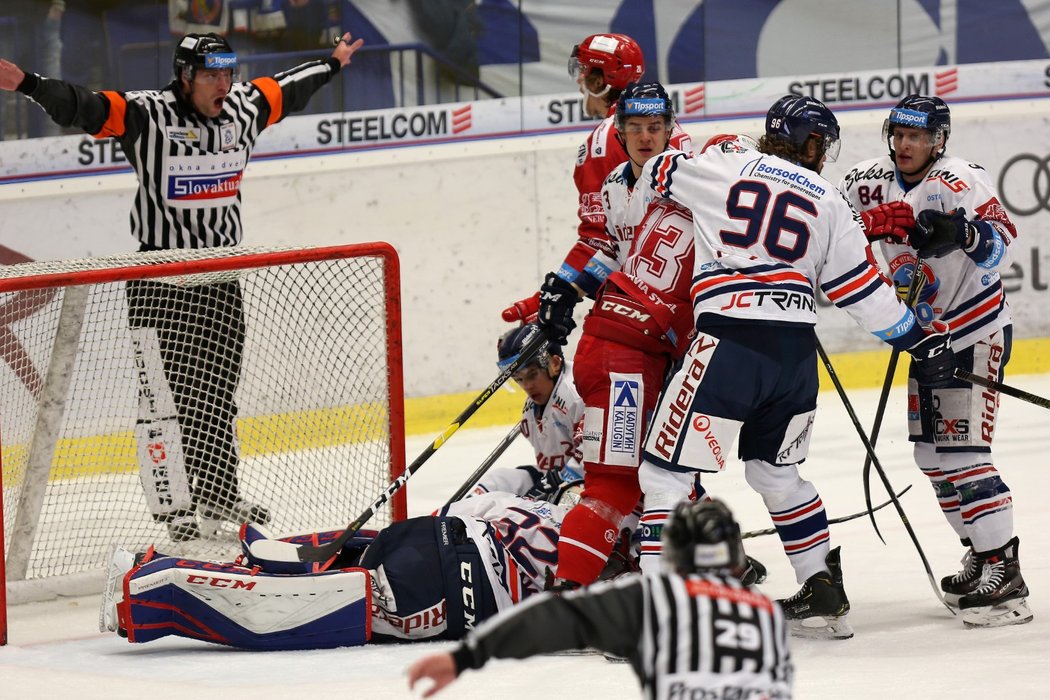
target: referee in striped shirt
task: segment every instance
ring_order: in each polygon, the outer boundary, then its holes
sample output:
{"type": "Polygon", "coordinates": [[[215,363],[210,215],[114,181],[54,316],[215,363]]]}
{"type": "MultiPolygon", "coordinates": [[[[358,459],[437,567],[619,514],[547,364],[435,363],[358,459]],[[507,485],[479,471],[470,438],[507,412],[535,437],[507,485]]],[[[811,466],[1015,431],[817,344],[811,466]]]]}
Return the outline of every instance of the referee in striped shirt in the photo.
{"type": "MultiPolygon", "coordinates": [[[[240,182],[256,141],[263,129],[304,108],[313,94],[345,67],[364,41],[344,34],[328,59],[307,62],[277,75],[237,82],[237,57],[227,40],[217,34],[189,34],[179,41],[173,56],[173,80],[161,90],[93,92],[82,86],[26,72],[9,61],[0,58],[0,89],[24,93],[61,126],[78,128],[95,137],[117,139],[139,179],[129,222],[140,251],[235,246],[242,241],[240,182]]],[[[241,289],[237,281],[182,287],[153,281],[131,281],[125,287],[139,397],[139,416],[136,428],[141,478],[153,519],[165,523],[173,542],[201,537],[198,521],[268,522],[269,510],[242,498],[237,475],[239,457],[234,425],[237,409],[233,396],[239,379],[245,334],[241,289]]]]}
{"type": "Polygon", "coordinates": [[[675,572],[628,576],[557,596],[550,594],[538,595],[484,623],[450,652],[429,655],[415,662],[408,671],[410,687],[425,678],[433,683],[422,695],[427,698],[448,685],[465,669],[479,669],[491,658],[525,658],[538,654],[589,647],[627,658],[638,677],[644,698],[669,700],[694,697],[787,699],[792,697],[793,669],[783,614],[778,604],[756,590],[745,588],[738,578],[747,566],[739,528],[727,507],[718,501],[680,503],[663,531],[663,557],[675,572]]]}

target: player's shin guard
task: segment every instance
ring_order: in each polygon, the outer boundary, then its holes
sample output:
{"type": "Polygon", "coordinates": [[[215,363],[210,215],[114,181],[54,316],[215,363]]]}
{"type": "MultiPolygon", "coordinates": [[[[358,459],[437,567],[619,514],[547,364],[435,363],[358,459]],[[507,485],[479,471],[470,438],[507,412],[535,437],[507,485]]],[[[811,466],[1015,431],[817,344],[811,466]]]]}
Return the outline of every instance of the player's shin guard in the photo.
{"type": "Polygon", "coordinates": [[[140,477],[148,506],[155,520],[166,523],[173,541],[179,542],[201,537],[193,511],[193,503],[183,448],[183,435],[176,416],[176,408],[173,393],[165,377],[157,333],[154,328],[132,328],[131,333],[134,367],[138,392],[138,418],[135,428],[140,477]]]}
{"type": "Polygon", "coordinates": [[[707,496],[695,472],[677,472],[659,467],[646,460],[642,464],[639,470],[639,482],[644,495],[645,510],[639,522],[640,548],[640,566],[643,572],[658,572],[661,568],[662,546],[662,530],[675,506],[679,503],[690,498],[695,487],[699,499],[707,496]]]}
{"type": "Polygon", "coordinates": [[[274,650],[325,648],[362,645],[369,640],[371,632],[371,590],[368,571],[361,569],[336,570],[313,575],[273,575],[235,565],[164,557],[147,562],[133,569],[123,579],[123,599],[117,606],[119,621],[130,642],[141,643],[172,635],[249,649],[274,650]]]}
{"type": "Polygon", "coordinates": [[[587,585],[597,580],[603,569],[617,539],[625,514],[630,513],[640,497],[636,471],[606,471],[600,466],[587,465],[585,475],[585,488],[582,500],[565,517],[559,537],[557,579],[587,585]]]}
{"type": "Polygon", "coordinates": [[[745,461],[745,478],[749,485],[761,495],[795,572],[798,583],[802,584],[815,574],[827,571],[826,560],[830,551],[830,537],[828,519],[821,499],[812,483],[802,479],[795,465],[777,466],[755,459],[745,461]]]}
{"type": "Polygon", "coordinates": [[[960,499],[955,487],[948,479],[941,466],[941,455],[937,454],[933,444],[919,442],[914,445],[914,458],[917,465],[930,482],[939,506],[945,518],[961,540],[967,537],[960,513],[960,499]]]}

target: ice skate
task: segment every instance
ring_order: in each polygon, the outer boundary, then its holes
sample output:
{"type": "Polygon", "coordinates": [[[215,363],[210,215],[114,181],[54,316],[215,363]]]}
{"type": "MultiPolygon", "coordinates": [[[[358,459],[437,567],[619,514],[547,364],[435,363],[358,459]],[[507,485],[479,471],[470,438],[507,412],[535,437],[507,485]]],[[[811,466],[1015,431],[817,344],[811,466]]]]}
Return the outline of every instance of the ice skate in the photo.
{"type": "Polygon", "coordinates": [[[765,565],[748,555],[746,558],[747,563],[747,567],[740,577],[741,582],[746,586],[751,586],[763,583],[767,577],[767,569],[765,565]]]}
{"type": "Polygon", "coordinates": [[[173,516],[166,523],[169,535],[172,542],[179,543],[193,540],[200,539],[201,533],[197,523],[196,518],[192,513],[187,513],[173,516]]]}
{"type": "Polygon", "coordinates": [[[123,599],[123,581],[126,574],[139,564],[147,560],[152,554],[152,548],[143,553],[135,553],[115,544],[111,548],[108,558],[106,585],[102,594],[99,616],[99,632],[116,632],[120,634],[124,631],[120,629],[117,606],[123,599]]]}
{"type": "Polygon", "coordinates": [[[789,623],[792,636],[813,639],[850,639],[854,634],[847,618],[851,606],[843,588],[839,547],[829,551],[826,562],[830,572],[820,572],[807,579],[800,591],[790,598],[778,600],[789,623]]]}
{"type": "Polygon", "coordinates": [[[1034,616],[1027,604],[1028,589],[1020,572],[1018,556],[1019,539],[1015,537],[1002,548],[976,554],[982,569],[979,585],[970,593],[960,598],[959,605],[964,625],[969,628],[995,627],[1028,623],[1034,616]]]}
{"type": "Polygon", "coordinates": [[[945,601],[950,606],[958,608],[960,597],[972,593],[980,585],[982,578],[983,563],[979,561],[975,551],[970,544],[969,539],[962,542],[967,548],[966,552],[961,561],[962,567],[960,571],[954,575],[943,577],[940,583],[941,588],[944,593],[945,601]]]}
{"type": "Polygon", "coordinates": [[[269,523],[271,519],[270,511],[265,507],[238,498],[232,502],[223,504],[215,503],[203,503],[198,507],[198,511],[203,521],[225,521],[239,525],[243,523],[254,523],[265,525],[269,523]]]}

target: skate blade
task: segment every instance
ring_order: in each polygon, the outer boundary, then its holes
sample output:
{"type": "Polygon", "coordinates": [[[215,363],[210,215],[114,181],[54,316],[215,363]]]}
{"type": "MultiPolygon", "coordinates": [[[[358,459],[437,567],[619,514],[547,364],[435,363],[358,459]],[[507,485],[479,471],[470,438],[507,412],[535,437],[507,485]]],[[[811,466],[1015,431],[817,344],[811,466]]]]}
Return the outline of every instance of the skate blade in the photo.
{"type": "Polygon", "coordinates": [[[1027,604],[1027,598],[1019,598],[996,605],[971,608],[964,609],[961,614],[964,626],[968,628],[988,628],[1024,624],[1032,620],[1034,616],[1027,604]]]}
{"type": "Polygon", "coordinates": [[[944,602],[950,607],[954,609],[959,609],[960,605],[959,604],[962,596],[958,594],[954,594],[945,592],[944,595],[944,602]]]}
{"type": "Polygon", "coordinates": [[[628,663],[628,659],[626,656],[622,656],[608,652],[603,652],[602,654],[605,660],[611,663],[618,663],[616,664],[628,663]]]}
{"type": "Polygon", "coordinates": [[[840,640],[851,639],[854,635],[854,631],[845,616],[837,617],[828,617],[817,616],[801,619],[788,620],[791,637],[806,639],[827,640],[840,640]]]}

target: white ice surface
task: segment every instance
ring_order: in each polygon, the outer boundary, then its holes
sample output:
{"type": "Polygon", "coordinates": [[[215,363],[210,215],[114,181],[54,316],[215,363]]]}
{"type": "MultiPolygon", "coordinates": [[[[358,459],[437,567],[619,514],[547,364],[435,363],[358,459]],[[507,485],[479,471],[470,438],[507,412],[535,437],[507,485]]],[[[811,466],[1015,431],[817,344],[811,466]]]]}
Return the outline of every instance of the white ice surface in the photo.
{"type": "MultiPolygon", "coordinates": [[[[967,630],[939,604],[903,524],[891,507],[878,513],[887,546],[880,544],[866,518],[832,527],[832,544],[842,546],[845,584],[853,606],[850,618],[857,635],[852,640],[836,642],[794,640],[797,698],[1050,698],[1050,515],[1040,485],[1050,482],[1050,411],[1003,396],[996,446],[996,463],[1013,492],[1021,558],[1035,620],[1027,625],[988,630],[967,630]]],[[[18,606],[10,609],[10,645],[0,649],[0,698],[74,697],[83,700],[195,698],[348,697],[370,700],[411,697],[403,676],[406,666],[424,653],[447,646],[439,643],[301,652],[245,652],[187,640],[173,639],[135,646],[116,636],[97,634],[97,596],[18,606]]],[[[479,673],[466,673],[442,698],[634,698],[640,696],[629,666],[611,664],[598,657],[547,657],[521,662],[497,661],[479,673]]],[[[937,508],[928,484],[911,462],[904,422],[902,389],[894,390],[878,452],[894,487],[916,484],[902,502],[937,577],[956,571],[962,550],[937,508]]],[[[831,517],[855,512],[863,507],[860,471],[864,459],[859,439],[834,391],[822,394],[810,457],[802,474],[817,485],[831,517]]],[[[446,499],[506,432],[506,428],[471,430],[465,427],[435,454],[410,482],[410,513],[425,514],[446,499]]],[[[741,463],[733,459],[725,474],[707,479],[709,491],[728,500],[745,530],[770,526],[760,499],[743,483],[741,463]]],[[[775,536],[748,540],[749,552],[767,564],[771,573],[763,590],[779,598],[794,593],[798,585],[775,536]]],[[[872,423],[878,391],[850,391],[850,397],[865,427],[872,423]]],[[[1042,396],[1050,396],[1049,375],[1010,377],[1010,383],[1042,396]]],[[[529,460],[527,444],[519,438],[500,464],[513,465],[529,460]]],[[[429,439],[413,439],[407,447],[410,459],[423,450],[429,439]]],[[[872,492],[883,495],[877,481],[872,492]]]]}

